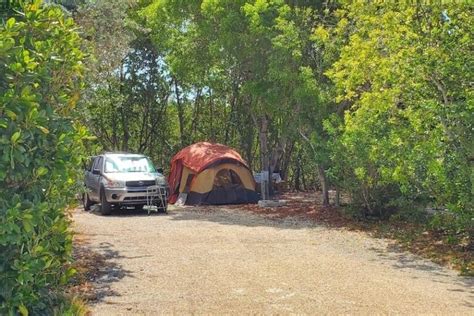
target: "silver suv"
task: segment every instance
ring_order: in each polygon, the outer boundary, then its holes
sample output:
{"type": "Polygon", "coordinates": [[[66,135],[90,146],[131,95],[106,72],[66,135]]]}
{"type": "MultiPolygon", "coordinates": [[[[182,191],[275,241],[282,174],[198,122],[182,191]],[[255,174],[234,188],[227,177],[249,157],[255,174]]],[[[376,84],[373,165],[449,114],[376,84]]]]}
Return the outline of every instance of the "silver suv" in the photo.
{"type": "Polygon", "coordinates": [[[129,206],[141,207],[146,206],[150,208],[153,207],[160,211],[166,212],[167,208],[167,193],[168,189],[166,180],[162,173],[162,170],[157,170],[149,158],[143,155],[123,153],[108,153],[93,157],[85,168],[85,181],[86,191],[83,195],[83,204],[85,210],[89,210],[93,204],[100,203],[100,212],[104,215],[109,215],[114,207],[129,206]]]}

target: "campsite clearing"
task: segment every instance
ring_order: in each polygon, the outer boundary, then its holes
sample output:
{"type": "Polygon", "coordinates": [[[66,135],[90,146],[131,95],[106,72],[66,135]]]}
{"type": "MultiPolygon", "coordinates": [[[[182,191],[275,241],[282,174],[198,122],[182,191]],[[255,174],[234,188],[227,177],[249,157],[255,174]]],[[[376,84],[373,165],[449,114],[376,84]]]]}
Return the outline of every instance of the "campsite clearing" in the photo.
{"type": "Polygon", "coordinates": [[[171,209],[168,215],[147,216],[143,213],[123,212],[106,217],[78,210],[73,213],[74,227],[84,241],[80,250],[101,253],[105,261],[95,268],[100,272],[93,282],[95,300],[91,307],[94,315],[150,315],[158,313],[279,313],[327,313],[331,314],[352,313],[358,314],[389,313],[472,314],[474,310],[473,278],[458,277],[455,272],[396,249],[387,240],[371,238],[364,233],[329,228],[293,218],[273,220],[237,209],[188,207],[171,209]]]}

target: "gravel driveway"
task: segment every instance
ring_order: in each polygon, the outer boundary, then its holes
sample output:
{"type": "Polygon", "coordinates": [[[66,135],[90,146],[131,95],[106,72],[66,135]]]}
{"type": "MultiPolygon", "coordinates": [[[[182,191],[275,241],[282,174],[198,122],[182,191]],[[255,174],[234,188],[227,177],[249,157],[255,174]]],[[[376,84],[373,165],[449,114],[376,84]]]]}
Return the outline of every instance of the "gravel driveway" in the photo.
{"type": "Polygon", "coordinates": [[[139,315],[204,313],[208,314],[239,313],[292,314],[296,313],[317,314],[474,314],[474,279],[458,277],[455,272],[398,250],[386,240],[372,238],[363,233],[328,228],[297,220],[272,220],[238,210],[185,208],[172,210],[168,215],[150,215],[130,211],[105,217],[77,210],[74,214],[75,230],[83,234],[87,242],[87,247],[104,255],[107,259],[107,274],[96,281],[99,300],[91,306],[94,315],[139,315]]]}

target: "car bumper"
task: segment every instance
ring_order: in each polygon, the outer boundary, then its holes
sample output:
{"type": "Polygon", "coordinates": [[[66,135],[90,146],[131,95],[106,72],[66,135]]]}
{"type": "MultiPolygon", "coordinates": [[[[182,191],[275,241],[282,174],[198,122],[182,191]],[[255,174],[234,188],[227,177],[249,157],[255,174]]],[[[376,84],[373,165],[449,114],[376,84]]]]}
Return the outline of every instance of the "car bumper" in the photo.
{"type": "Polygon", "coordinates": [[[162,201],[166,203],[168,195],[168,191],[167,187],[163,186],[155,186],[153,187],[129,188],[105,188],[105,196],[108,202],[114,204],[127,204],[131,205],[140,204],[146,204],[151,201],[154,203],[160,202],[162,201]]]}

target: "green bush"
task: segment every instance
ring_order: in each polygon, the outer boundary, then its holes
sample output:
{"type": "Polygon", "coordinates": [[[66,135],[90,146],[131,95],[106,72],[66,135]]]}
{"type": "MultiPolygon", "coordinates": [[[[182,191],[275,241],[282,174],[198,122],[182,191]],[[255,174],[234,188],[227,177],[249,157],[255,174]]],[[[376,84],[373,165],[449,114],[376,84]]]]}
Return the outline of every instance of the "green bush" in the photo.
{"type": "Polygon", "coordinates": [[[353,206],[359,208],[362,214],[387,215],[406,209],[418,212],[411,205],[415,204],[421,215],[408,217],[423,218],[423,209],[428,205],[447,210],[450,216],[440,218],[431,225],[455,232],[460,231],[472,235],[474,223],[474,150],[472,132],[474,128],[474,103],[472,84],[472,68],[474,60],[469,51],[473,30],[472,6],[453,4],[435,4],[414,10],[413,6],[388,3],[381,5],[361,5],[357,3],[348,3],[337,13],[340,20],[333,34],[345,43],[340,50],[339,58],[326,74],[334,82],[338,93],[337,100],[347,106],[343,120],[337,121],[333,118],[326,123],[328,131],[332,134],[333,150],[332,155],[333,169],[331,173],[343,190],[351,194],[353,206]]]}
{"type": "Polygon", "coordinates": [[[86,130],[74,121],[75,107],[81,87],[82,60],[84,56],[80,49],[80,38],[71,19],[65,17],[61,7],[44,5],[39,1],[12,2],[14,14],[0,24],[0,244],[0,314],[16,314],[41,313],[46,307],[48,300],[73,272],[64,268],[71,251],[71,235],[68,229],[68,219],[64,212],[73,194],[77,176],[76,171],[81,159],[82,140],[86,137],[86,130]]]}

